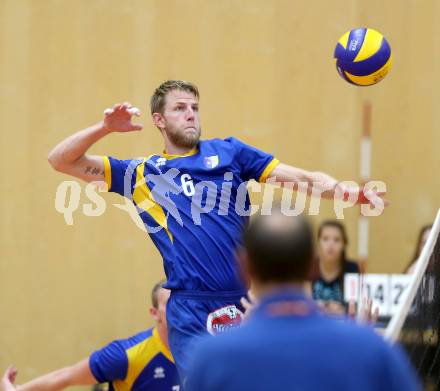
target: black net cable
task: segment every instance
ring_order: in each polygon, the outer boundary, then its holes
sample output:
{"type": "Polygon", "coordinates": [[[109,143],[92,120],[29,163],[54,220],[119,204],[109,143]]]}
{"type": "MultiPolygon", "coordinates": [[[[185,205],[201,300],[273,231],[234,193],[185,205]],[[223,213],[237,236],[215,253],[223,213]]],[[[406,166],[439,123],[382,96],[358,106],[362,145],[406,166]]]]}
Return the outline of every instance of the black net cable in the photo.
{"type": "Polygon", "coordinates": [[[440,390],[440,231],[440,210],[427,242],[417,263],[414,272],[413,277],[401,306],[391,320],[385,332],[386,338],[392,342],[399,341],[407,352],[427,390],[440,390]]]}

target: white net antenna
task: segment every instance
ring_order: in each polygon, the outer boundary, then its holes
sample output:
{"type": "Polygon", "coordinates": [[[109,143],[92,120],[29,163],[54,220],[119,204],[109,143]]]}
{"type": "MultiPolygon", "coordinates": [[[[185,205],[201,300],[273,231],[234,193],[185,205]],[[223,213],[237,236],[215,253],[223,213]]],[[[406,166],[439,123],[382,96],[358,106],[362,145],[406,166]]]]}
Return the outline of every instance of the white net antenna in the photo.
{"type": "Polygon", "coordinates": [[[399,337],[401,331],[415,298],[426,272],[429,263],[433,254],[434,248],[439,240],[440,226],[440,209],[439,209],[433,226],[430,233],[427,241],[416,263],[413,274],[413,278],[405,292],[404,296],[400,304],[400,306],[391,320],[384,334],[386,339],[392,342],[396,341],[399,337]]]}

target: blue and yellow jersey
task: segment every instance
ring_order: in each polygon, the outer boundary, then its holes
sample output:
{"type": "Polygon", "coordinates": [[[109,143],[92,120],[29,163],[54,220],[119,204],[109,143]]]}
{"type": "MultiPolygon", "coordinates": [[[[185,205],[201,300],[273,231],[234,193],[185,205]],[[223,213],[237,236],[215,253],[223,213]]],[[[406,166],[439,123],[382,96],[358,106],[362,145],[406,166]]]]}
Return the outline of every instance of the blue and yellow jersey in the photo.
{"type": "Polygon", "coordinates": [[[154,328],[140,333],[127,339],[114,341],[100,350],[96,351],[90,356],[89,363],[91,371],[98,382],[101,383],[109,382],[111,390],[120,391],[136,390],[149,391],[179,391],[179,383],[178,376],[172,355],[168,348],[164,345],[159,336],[156,328],[154,328]]]}
{"type": "Polygon", "coordinates": [[[210,291],[236,291],[244,289],[235,258],[235,251],[240,242],[243,226],[247,223],[250,210],[250,203],[245,183],[252,179],[265,183],[269,174],[279,162],[272,156],[231,137],[224,140],[218,139],[200,141],[197,147],[185,155],[153,155],[143,159],[121,160],[104,156],[105,176],[109,191],[121,194],[133,201],[142,220],[153,241],[163,257],[167,283],[166,287],[173,290],[210,291]]]}

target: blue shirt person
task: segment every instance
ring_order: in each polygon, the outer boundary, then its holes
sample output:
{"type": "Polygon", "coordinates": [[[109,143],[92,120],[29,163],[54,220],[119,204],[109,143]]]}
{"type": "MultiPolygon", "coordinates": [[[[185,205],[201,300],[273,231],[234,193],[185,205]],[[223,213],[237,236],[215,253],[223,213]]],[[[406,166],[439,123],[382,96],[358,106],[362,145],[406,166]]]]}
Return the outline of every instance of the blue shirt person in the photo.
{"type": "Polygon", "coordinates": [[[96,380],[100,383],[110,383],[109,390],[122,391],[128,390],[137,391],[179,391],[179,381],[177,372],[172,355],[169,349],[162,341],[156,327],[142,332],[132,337],[126,339],[114,341],[108,345],[96,351],[90,356],[89,363],[90,369],[96,380]]]}
{"type": "MultiPolygon", "coordinates": [[[[73,365],[59,369],[39,377],[19,386],[18,391],[61,390],[71,386],[82,386],[100,383],[109,383],[109,389],[116,391],[179,391],[179,379],[174,360],[168,347],[166,312],[166,306],[170,292],[162,287],[165,281],[160,281],[152,288],[152,305],[150,313],[156,324],[154,328],[139,333],[129,338],[114,341],[94,352],[88,357],[73,365]]],[[[0,384],[0,391],[17,391],[17,388],[13,385],[17,371],[11,367],[6,371],[0,384]]]]}

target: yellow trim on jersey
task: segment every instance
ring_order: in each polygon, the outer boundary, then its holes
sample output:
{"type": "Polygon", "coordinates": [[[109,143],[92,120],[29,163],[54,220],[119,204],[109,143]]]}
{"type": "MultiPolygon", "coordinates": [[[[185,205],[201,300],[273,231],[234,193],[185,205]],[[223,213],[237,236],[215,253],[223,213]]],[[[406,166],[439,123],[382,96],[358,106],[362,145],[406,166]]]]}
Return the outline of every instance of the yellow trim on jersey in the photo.
{"type": "Polygon", "coordinates": [[[153,338],[155,339],[156,343],[159,347],[160,351],[164,354],[165,357],[173,363],[174,363],[174,359],[170,350],[165,345],[161,339],[158,332],[157,328],[154,328],[153,331],[153,338]]]}
{"type": "Polygon", "coordinates": [[[280,162],[278,159],[274,158],[266,167],[258,180],[258,182],[262,183],[266,182],[267,179],[270,174],[273,170],[280,162]]]}
{"type": "Polygon", "coordinates": [[[182,155],[176,154],[168,154],[164,151],[162,154],[162,156],[169,160],[175,159],[175,158],[191,156],[197,154],[199,151],[198,146],[187,153],[182,155]]]}
{"type": "Polygon", "coordinates": [[[377,71],[369,75],[363,76],[359,76],[353,75],[345,71],[344,72],[347,77],[348,78],[356,84],[360,85],[365,86],[371,85],[379,81],[386,76],[392,64],[392,57],[390,54],[390,57],[386,64],[381,68],[377,71]]]}
{"type": "Polygon", "coordinates": [[[153,329],[153,335],[136,345],[126,350],[126,353],[128,361],[128,366],[126,378],[122,380],[113,381],[113,385],[116,391],[128,391],[132,389],[133,385],[143,370],[157,354],[162,353],[161,348],[157,340],[158,336],[155,338],[155,333],[156,329],[153,329]]]}
{"type": "Polygon", "coordinates": [[[381,46],[382,45],[383,37],[380,33],[374,30],[369,28],[366,32],[361,48],[355,57],[354,62],[358,62],[366,59],[372,56],[377,53],[381,46]]]}
{"type": "Polygon", "coordinates": [[[108,156],[102,156],[103,161],[104,165],[104,178],[107,185],[108,186],[107,190],[110,190],[112,184],[111,169],[111,165],[108,156]]]}
{"type": "Polygon", "coordinates": [[[144,173],[145,165],[145,161],[149,159],[147,157],[141,164],[137,166],[136,171],[136,181],[133,193],[133,200],[138,207],[146,212],[156,221],[158,225],[162,226],[166,231],[171,241],[173,240],[172,233],[168,230],[167,223],[167,218],[163,209],[154,199],[149,188],[146,183],[144,173]]]}

